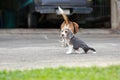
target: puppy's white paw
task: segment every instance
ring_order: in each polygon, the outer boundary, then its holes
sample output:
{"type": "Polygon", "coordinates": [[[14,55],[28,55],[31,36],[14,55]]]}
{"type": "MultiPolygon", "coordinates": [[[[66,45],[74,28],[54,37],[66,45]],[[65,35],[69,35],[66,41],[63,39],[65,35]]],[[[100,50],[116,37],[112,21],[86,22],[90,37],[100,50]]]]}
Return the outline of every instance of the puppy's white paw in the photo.
{"type": "Polygon", "coordinates": [[[94,54],[96,54],[96,52],[91,52],[94,54]]]}
{"type": "Polygon", "coordinates": [[[71,54],[72,52],[71,51],[67,51],[66,54],[71,54]]]}

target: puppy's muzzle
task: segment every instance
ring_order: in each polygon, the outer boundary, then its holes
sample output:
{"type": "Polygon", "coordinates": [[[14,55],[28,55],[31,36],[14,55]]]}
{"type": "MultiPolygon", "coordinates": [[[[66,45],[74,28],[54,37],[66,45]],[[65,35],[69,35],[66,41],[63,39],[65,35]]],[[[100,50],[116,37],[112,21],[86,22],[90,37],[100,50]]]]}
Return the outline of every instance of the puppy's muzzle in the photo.
{"type": "Polygon", "coordinates": [[[66,35],[62,34],[61,33],[61,37],[64,37],[66,35]]]}

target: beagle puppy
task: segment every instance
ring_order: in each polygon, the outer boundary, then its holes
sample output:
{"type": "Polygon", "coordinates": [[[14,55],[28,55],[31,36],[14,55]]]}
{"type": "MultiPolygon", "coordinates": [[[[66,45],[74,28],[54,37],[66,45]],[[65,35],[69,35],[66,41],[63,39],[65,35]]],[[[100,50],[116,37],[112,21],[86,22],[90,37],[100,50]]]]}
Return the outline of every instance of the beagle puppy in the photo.
{"type": "Polygon", "coordinates": [[[92,50],[94,54],[95,52],[96,54],[96,50],[93,48],[89,47],[86,43],[74,36],[74,35],[68,28],[67,30],[66,28],[65,33],[67,33],[62,35],[65,36],[68,40],[68,46],[69,48],[67,52],[65,53],[67,54],[71,54],[73,50],[77,53],[81,53],[80,50],[80,48],[82,48],[86,54],[89,50],[92,50]]]}

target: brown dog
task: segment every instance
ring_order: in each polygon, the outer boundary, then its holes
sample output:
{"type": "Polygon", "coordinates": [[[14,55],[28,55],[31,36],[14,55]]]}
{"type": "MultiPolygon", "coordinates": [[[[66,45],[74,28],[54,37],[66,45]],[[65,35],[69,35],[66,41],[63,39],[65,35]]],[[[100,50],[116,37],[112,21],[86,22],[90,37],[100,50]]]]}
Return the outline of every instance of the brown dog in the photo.
{"type": "Polygon", "coordinates": [[[64,12],[62,8],[58,7],[58,9],[62,15],[64,19],[64,21],[61,25],[61,34],[63,45],[64,47],[68,46],[65,44],[68,42],[66,38],[66,36],[65,38],[63,34],[65,34],[65,30],[68,29],[74,34],[76,34],[77,33],[79,29],[79,25],[75,22],[70,21],[67,16],[64,12]]]}
{"type": "Polygon", "coordinates": [[[64,21],[61,25],[61,30],[65,29],[63,28],[68,28],[70,30],[75,34],[78,32],[79,26],[76,22],[73,22],[69,20],[67,16],[64,12],[62,8],[58,7],[58,9],[62,15],[64,19],[64,21]]]}

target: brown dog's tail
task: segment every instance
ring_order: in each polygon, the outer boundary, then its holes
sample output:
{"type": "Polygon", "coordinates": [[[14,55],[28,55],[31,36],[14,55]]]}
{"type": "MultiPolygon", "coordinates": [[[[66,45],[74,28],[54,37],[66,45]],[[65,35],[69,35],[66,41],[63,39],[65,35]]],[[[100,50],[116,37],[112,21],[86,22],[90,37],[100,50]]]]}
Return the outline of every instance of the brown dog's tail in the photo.
{"type": "Polygon", "coordinates": [[[64,12],[62,8],[59,6],[58,5],[58,9],[61,13],[67,25],[69,22],[69,20],[67,16],[64,12]]]}

